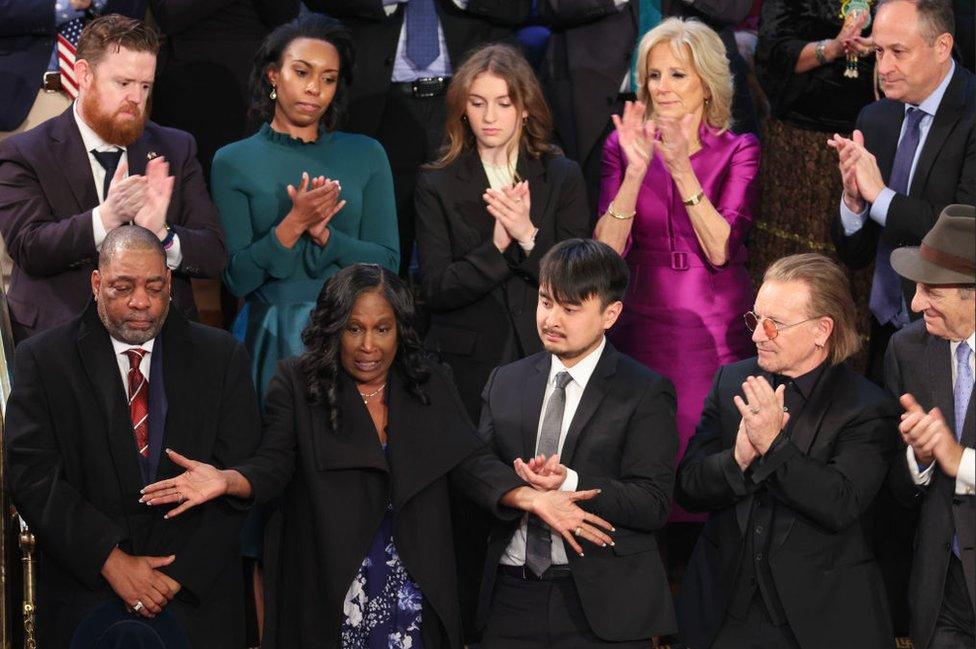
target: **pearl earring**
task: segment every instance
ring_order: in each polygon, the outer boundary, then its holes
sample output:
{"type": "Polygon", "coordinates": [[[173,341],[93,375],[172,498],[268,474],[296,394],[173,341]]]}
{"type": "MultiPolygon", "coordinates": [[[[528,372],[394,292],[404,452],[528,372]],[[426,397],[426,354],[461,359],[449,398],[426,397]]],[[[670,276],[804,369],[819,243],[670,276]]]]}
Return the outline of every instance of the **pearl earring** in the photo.
{"type": "Polygon", "coordinates": [[[269,98],[273,101],[277,99],[277,97],[276,88],[273,86],[271,91],[269,95],[269,98]]]}

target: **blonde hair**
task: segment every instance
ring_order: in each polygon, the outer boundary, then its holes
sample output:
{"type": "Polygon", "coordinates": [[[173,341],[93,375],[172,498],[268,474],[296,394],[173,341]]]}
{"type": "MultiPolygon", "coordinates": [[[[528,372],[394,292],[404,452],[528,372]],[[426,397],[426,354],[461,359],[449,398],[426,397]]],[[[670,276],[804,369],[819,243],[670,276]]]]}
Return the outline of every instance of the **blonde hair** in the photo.
{"type": "Polygon", "coordinates": [[[543,155],[560,153],[559,148],[549,143],[553,122],[552,116],[535,73],[520,52],[511,46],[502,44],[488,44],[474,51],[455,72],[445,96],[446,116],[444,141],[438,159],[424,167],[431,169],[443,168],[453,162],[463,152],[476,147],[475,138],[464,116],[471,86],[478,75],[488,73],[497,76],[506,82],[510,99],[519,113],[525,111],[527,115],[517,128],[517,145],[519,152],[536,159],[543,155]]]}
{"type": "Polygon", "coordinates": [[[850,292],[848,277],[838,264],[822,254],[814,253],[804,253],[784,257],[772,263],[764,274],[763,281],[790,282],[802,282],[811,293],[806,315],[811,318],[830,317],[833,321],[833,329],[827,341],[828,359],[832,365],[837,365],[856,353],[860,346],[860,340],[856,328],[856,309],[850,292]]]}
{"type": "Polygon", "coordinates": [[[673,17],[664,20],[640,40],[637,70],[637,98],[646,105],[646,118],[654,117],[654,111],[647,87],[648,58],[652,49],[660,43],[670,43],[674,55],[681,60],[688,61],[690,51],[690,62],[701,79],[705,90],[704,122],[721,133],[731,126],[731,107],[733,92],[733,82],[724,44],[716,32],[698,20],[673,17]]]}

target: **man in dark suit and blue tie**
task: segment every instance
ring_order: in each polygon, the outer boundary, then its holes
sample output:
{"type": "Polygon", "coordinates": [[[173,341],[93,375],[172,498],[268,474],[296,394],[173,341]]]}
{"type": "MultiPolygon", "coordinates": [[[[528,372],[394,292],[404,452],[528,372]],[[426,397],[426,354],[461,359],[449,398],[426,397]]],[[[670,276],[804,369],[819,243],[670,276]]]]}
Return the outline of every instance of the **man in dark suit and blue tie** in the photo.
{"type": "Polygon", "coordinates": [[[62,114],[29,131],[0,140],[0,230],[14,264],[8,300],[14,336],[18,341],[74,318],[85,306],[88,283],[105,233],[129,221],[153,231],[163,243],[173,275],[172,297],[178,310],[193,318],[196,314],[190,283],[190,277],[217,277],[223,269],[227,257],[215,210],[205,185],[192,137],[181,131],[160,127],[146,120],[159,42],[154,31],[139,21],[113,14],[95,19],[85,27],[79,39],[75,69],[79,90],[78,100],[62,114]]]}
{"type": "Polygon", "coordinates": [[[892,333],[907,324],[914,285],[900,280],[887,259],[895,247],[919,244],[945,206],[952,203],[976,204],[976,77],[952,59],[954,26],[952,3],[948,0],[880,0],[871,34],[876,47],[877,71],[886,98],[863,108],[851,140],[835,135],[829,144],[838,150],[844,188],[839,215],[833,225],[833,238],[841,260],[856,269],[875,262],[869,306],[873,316],[867,375],[879,383],[883,381],[884,350],[892,333]]]}
{"type": "Polygon", "coordinates": [[[974,349],[976,345],[976,210],[971,206],[949,205],[918,247],[903,247],[892,252],[891,265],[903,278],[915,283],[916,289],[910,308],[924,317],[893,335],[886,356],[886,381],[889,391],[900,398],[905,411],[899,428],[906,445],[905,454],[893,467],[892,482],[905,500],[918,506],[920,513],[915,539],[914,559],[909,589],[911,639],[916,649],[970,649],[976,645],[976,592],[976,450],[976,408],[974,404],[974,349]]]}
{"type": "MultiPolygon", "coordinates": [[[[545,351],[494,370],[484,390],[480,429],[503,462],[514,463],[518,473],[538,489],[601,489],[601,493],[583,507],[615,525],[613,546],[586,547],[585,554],[530,516],[515,521],[495,523],[490,536],[478,620],[486,625],[482,649],[540,649],[550,647],[637,649],[648,647],[652,636],[671,634],[675,628],[671,595],[654,536],[665,524],[670,507],[676,442],[674,389],[669,381],[615,350],[603,335],[618,319],[628,282],[628,268],[618,254],[601,242],[571,238],[553,247],[541,261],[537,326],[545,351]]],[[[585,524],[575,529],[576,537],[594,541],[593,528],[585,524]]]]}
{"type": "MultiPolygon", "coordinates": [[[[13,367],[14,386],[6,408],[5,447],[11,498],[37,538],[39,569],[37,620],[38,647],[66,649],[79,626],[91,635],[91,622],[103,622],[102,633],[140,633],[139,625],[115,623],[164,616],[187,636],[194,647],[236,649],[244,645],[244,605],[239,538],[246,507],[227,498],[218,499],[174,520],[164,519],[165,512],[139,502],[143,486],[181,471],[162,451],[168,447],[221,466],[234,465],[250,455],[258,443],[260,420],[245,351],[228,333],[190,322],[170,305],[171,270],[167,268],[165,251],[156,234],[138,226],[124,225],[109,231],[100,249],[99,266],[89,278],[94,301],[74,320],[19,343],[13,367]]],[[[133,641],[110,645],[99,646],[140,647],[133,641]]]]}

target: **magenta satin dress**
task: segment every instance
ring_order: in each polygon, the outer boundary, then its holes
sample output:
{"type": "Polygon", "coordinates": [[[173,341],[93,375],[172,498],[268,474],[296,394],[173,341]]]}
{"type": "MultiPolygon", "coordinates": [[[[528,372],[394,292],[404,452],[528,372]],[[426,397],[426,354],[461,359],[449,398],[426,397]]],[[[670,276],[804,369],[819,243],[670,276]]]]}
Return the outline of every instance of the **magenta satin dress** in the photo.
{"type": "MultiPolygon", "coordinates": [[[[755,351],[741,314],[752,309],[754,294],[746,266],[747,252],[745,244],[757,199],[760,146],[755,135],[718,134],[703,126],[701,133],[702,148],[691,157],[691,164],[709,201],[731,226],[727,264],[717,268],[704,255],[676,187],[659,156],[653,156],[638,196],[635,220],[623,255],[632,272],[622,317],[609,333],[616,348],[670,379],[676,388],[680,460],[699,420],[705,399],[719,366],[754,355],[755,351]]],[[[599,214],[604,214],[622,181],[627,160],[615,132],[605,140],[599,214]]],[[[705,516],[688,513],[674,504],[670,521],[703,521],[705,516]]]]}

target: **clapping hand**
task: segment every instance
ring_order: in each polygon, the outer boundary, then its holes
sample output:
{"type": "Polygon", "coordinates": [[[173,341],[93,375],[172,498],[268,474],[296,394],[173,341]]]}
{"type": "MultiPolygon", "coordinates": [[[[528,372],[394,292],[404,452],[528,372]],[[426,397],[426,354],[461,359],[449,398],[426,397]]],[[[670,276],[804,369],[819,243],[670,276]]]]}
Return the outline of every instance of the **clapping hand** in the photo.
{"type": "Polygon", "coordinates": [[[522,181],[510,187],[503,187],[498,190],[490,188],[485,191],[483,198],[486,203],[486,209],[496,222],[496,226],[493,238],[495,243],[502,252],[513,239],[525,244],[531,241],[535,233],[536,229],[530,218],[531,204],[528,181],[522,181]],[[499,224],[508,236],[506,242],[506,237],[498,230],[499,224]],[[505,244],[503,248],[500,244],[505,244]]]}
{"type": "Polygon", "coordinates": [[[844,184],[844,199],[847,206],[853,212],[860,213],[864,208],[864,202],[873,203],[885,185],[875,157],[864,146],[863,134],[858,130],[854,130],[851,140],[836,134],[828,140],[828,145],[837,150],[839,155],[839,167],[844,184]]]}
{"type": "Polygon", "coordinates": [[[165,518],[172,518],[197,505],[204,503],[227,493],[228,489],[227,480],[222,472],[211,465],[189,459],[170,449],[166,449],[167,455],[172,462],[187,470],[176,477],[156,482],[147,486],[141,491],[142,495],[138,502],[151,506],[178,503],[178,506],[166,513],[165,518]]]}
{"type": "Polygon", "coordinates": [[[341,187],[338,182],[320,176],[312,181],[312,189],[316,189],[332,184],[335,189],[335,197],[336,201],[331,209],[327,210],[319,221],[310,226],[307,231],[312,240],[319,246],[324,247],[328,241],[331,232],[328,228],[333,216],[339,212],[346,204],[346,201],[338,198],[341,191],[341,187]]]}
{"type": "Polygon", "coordinates": [[[742,423],[749,441],[756,451],[764,455],[787,423],[790,415],[784,411],[785,385],[781,385],[774,391],[764,377],[749,376],[741,386],[746,398],[735,395],[733,400],[742,417],[742,423]]]}
{"type": "Polygon", "coordinates": [[[661,117],[656,120],[656,136],[655,147],[672,177],[679,173],[691,171],[690,154],[690,144],[687,134],[696,118],[694,114],[689,113],[679,118],[667,118],[661,117]]]}
{"type": "Polygon", "coordinates": [[[122,224],[133,220],[142,207],[145,199],[147,187],[146,178],[140,175],[126,177],[127,169],[127,160],[123,156],[116,168],[109,187],[108,193],[100,207],[100,216],[105,230],[109,231],[122,224]]]}
{"type": "Polygon", "coordinates": [[[947,476],[956,477],[964,450],[949,427],[939,408],[932,408],[927,414],[911,393],[900,396],[900,403],[906,411],[902,414],[899,430],[906,445],[911,446],[917,460],[922,464],[930,464],[934,459],[947,476]]]}
{"type": "Polygon", "coordinates": [[[748,468],[755,459],[759,457],[759,453],[750,440],[745,427],[745,419],[742,418],[736,435],[734,451],[734,458],[743,473],[748,468]]]}
{"type": "Polygon", "coordinates": [[[568,472],[567,467],[559,463],[559,454],[554,454],[548,459],[543,455],[539,455],[526,462],[519,458],[514,459],[514,468],[519,477],[536,489],[544,491],[559,490],[566,478],[568,472]]]}
{"type": "Polygon", "coordinates": [[[164,157],[160,156],[149,161],[146,168],[145,180],[146,188],[144,200],[141,208],[133,219],[134,223],[147,229],[154,233],[161,239],[166,236],[166,217],[175,181],[174,177],[169,175],[169,166],[164,157]]]}
{"type": "Polygon", "coordinates": [[[612,115],[612,120],[617,131],[619,144],[625,155],[627,164],[627,172],[643,178],[652,157],[655,137],[655,122],[645,119],[645,105],[641,102],[628,102],[624,106],[622,116],[612,115]]]}

